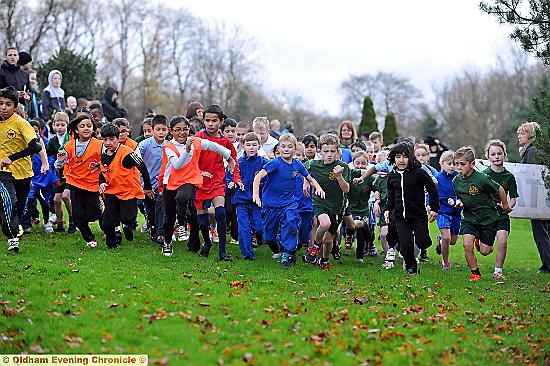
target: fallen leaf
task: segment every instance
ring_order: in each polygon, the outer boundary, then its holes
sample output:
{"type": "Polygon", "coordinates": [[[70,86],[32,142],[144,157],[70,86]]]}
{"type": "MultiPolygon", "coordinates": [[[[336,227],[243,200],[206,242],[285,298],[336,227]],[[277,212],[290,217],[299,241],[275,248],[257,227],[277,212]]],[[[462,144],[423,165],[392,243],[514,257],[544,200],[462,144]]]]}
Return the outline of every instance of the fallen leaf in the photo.
{"type": "Polygon", "coordinates": [[[115,302],[111,303],[108,307],[110,308],[114,308],[119,306],[119,304],[115,302]]]}
{"type": "Polygon", "coordinates": [[[456,327],[458,328],[454,328],[452,331],[455,333],[463,333],[467,330],[463,327],[456,327]]]}
{"type": "Polygon", "coordinates": [[[370,301],[370,298],[366,297],[355,297],[354,299],[354,303],[356,303],[360,305],[362,305],[370,301]]]}
{"type": "Polygon", "coordinates": [[[210,303],[202,302],[200,302],[199,305],[200,306],[206,307],[210,306],[210,303]]]}

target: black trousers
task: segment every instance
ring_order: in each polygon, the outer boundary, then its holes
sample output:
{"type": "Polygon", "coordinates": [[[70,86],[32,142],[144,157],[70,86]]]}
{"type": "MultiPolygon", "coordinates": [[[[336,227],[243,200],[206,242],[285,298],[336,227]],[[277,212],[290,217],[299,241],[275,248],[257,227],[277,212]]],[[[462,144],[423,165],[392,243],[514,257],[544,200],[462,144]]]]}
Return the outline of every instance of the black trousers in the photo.
{"type": "Polygon", "coordinates": [[[534,240],[537,247],[542,264],[539,270],[550,272],[550,220],[531,220],[532,231],[534,240]]]}
{"type": "MultiPolygon", "coordinates": [[[[163,227],[164,217],[164,202],[163,197],[159,193],[155,193],[155,197],[153,199],[146,197],[143,202],[145,206],[146,216],[147,222],[150,229],[150,236],[155,239],[157,236],[164,235],[163,227]]],[[[172,233],[167,233],[170,235],[172,233]]]]}
{"type": "Polygon", "coordinates": [[[28,195],[30,190],[31,178],[18,179],[15,179],[15,183],[14,183],[17,202],[16,206],[18,219],[24,215],[27,202],[28,195]]]}
{"type": "Polygon", "coordinates": [[[165,242],[170,243],[172,239],[172,234],[175,226],[177,210],[178,205],[185,210],[187,209],[188,203],[194,199],[195,195],[195,186],[191,184],[184,184],[176,190],[169,190],[165,188],[162,193],[164,205],[164,224],[165,242]]]}
{"type": "Polygon", "coordinates": [[[101,225],[102,214],[100,206],[99,196],[99,192],[93,192],[78,188],[74,186],[69,186],[73,211],[73,222],[80,232],[84,240],[88,242],[95,240],[95,236],[90,228],[89,223],[99,220],[101,225]]]}
{"type": "Polygon", "coordinates": [[[15,180],[10,173],[0,173],[0,219],[3,233],[9,239],[17,238],[19,222],[17,212],[17,197],[15,185],[15,180]]]}
{"type": "Polygon", "coordinates": [[[119,223],[133,227],[135,227],[138,209],[137,204],[137,199],[122,200],[115,196],[116,195],[105,194],[104,199],[104,203],[105,207],[103,215],[103,230],[106,236],[106,243],[108,247],[114,247],[117,245],[116,241],[115,228],[119,223]]]}
{"type": "Polygon", "coordinates": [[[414,252],[414,245],[421,249],[426,249],[431,246],[431,239],[429,235],[428,220],[426,216],[425,218],[415,219],[405,219],[397,218],[395,219],[401,254],[404,259],[406,268],[416,272],[417,268],[417,264],[414,252]]]}

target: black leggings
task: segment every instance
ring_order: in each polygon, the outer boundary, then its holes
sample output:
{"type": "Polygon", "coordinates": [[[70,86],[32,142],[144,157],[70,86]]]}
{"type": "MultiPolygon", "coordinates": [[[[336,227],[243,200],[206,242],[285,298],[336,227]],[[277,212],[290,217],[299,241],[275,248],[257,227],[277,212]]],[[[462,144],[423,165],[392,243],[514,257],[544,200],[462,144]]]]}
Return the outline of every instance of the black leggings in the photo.
{"type": "Polygon", "coordinates": [[[188,206],[188,202],[194,199],[195,195],[195,185],[185,183],[176,190],[169,190],[165,188],[162,194],[164,202],[164,224],[165,242],[170,243],[172,239],[172,234],[175,226],[177,210],[178,205],[184,209],[188,206]]]}
{"type": "Polygon", "coordinates": [[[397,218],[395,219],[399,241],[400,251],[404,259],[407,270],[410,269],[416,272],[417,268],[417,264],[414,252],[414,245],[421,249],[426,249],[431,246],[431,239],[429,235],[428,221],[427,217],[418,219],[408,220],[397,218]]]}

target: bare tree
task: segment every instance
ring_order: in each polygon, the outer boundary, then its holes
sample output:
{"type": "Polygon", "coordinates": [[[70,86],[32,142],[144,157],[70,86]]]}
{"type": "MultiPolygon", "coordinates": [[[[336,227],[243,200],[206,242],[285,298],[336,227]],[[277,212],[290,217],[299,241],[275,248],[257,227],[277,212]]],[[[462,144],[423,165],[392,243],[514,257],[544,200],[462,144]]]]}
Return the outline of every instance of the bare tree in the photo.
{"type": "Polygon", "coordinates": [[[382,121],[388,113],[392,112],[395,116],[399,124],[399,130],[407,134],[413,133],[417,126],[413,122],[417,120],[422,99],[422,93],[412,84],[408,78],[391,73],[379,72],[374,75],[367,74],[359,75],[350,75],[347,79],[342,82],[340,87],[344,94],[343,99],[342,108],[348,116],[354,120],[358,120],[361,114],[361,110],[365,96],[370,96],[373,102],[377,117],[382,121]]]}

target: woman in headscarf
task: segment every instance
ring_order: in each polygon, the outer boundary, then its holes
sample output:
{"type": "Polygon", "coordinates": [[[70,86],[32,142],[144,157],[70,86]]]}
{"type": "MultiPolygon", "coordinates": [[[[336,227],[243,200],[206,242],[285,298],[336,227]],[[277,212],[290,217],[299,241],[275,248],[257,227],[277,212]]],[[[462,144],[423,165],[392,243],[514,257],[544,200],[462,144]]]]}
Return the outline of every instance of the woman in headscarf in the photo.
{"type": "MultiPolygon", "coordinates": [[[[550,273],[550,220],[532,219],[531,222],[533,237],[539,253],[540,258],[542,263],[537,273],[550,273]]],[[[520,147],[521,164],[537,164],[536,151],[534,144],[537,132],[540,128],[539,124],[535,122],[525,122],[520,125],[517,131],[518,140],[520,147]]]]}
{"type": "Polygon", "coordinates": [[[44,121],[48,121],[53,120],[53,115],[57,112],[65,110],[66,106],[64,95],[65,95],[64,91],[61,87],[62,79],[62,73],[58,70],[51,70],[48,76],[48,86],[43,90],[42,97],[42,112],[41,114],[44,121]]]}

